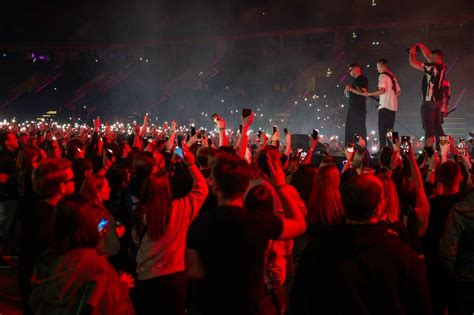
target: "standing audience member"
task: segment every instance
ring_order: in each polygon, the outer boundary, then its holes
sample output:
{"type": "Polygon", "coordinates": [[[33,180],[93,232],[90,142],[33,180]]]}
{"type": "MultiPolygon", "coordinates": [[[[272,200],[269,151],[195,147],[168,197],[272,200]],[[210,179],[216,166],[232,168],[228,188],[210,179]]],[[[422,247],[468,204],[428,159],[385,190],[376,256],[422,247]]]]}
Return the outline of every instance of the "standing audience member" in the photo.
{"type": "Polygon", "coordinates": [[[77,196],[69,196],[62,199],[56,206],[52,229],[53,240],[48,249],[39,257],[31,280],[32,290],[30,301],[31,307],[36,315],[64,314],[117,314],[122,315],[135,314],[128,293],[128,289],[133,286],[133,278],[126,274],[119,275],[108,262],[106,257],[99,254],[96,248],[104,230],[108,228],[107,224],[101,225],[102,220],[106,220],[97,209],[77,196]]]}
{"type": "Polygon", "coordinates": [[[60,146],[56,140],[48,140],[46,141],[45,142],[45,146],[44,148],[46,152],[48,158],[61,158],[62,156],[62,150],[60,146]]]}
{"type": "Polygon", "coordinates": [[[131,203],[130,172],[126,165],[122,164],[116,164],[107,171],[107,179],[110,185],[111,191],[109,201],[105,203],[108,210],[109,210],[113,218],[124,227],[125,233],[120,239],[120,249],[118,253],[109,259],[111,263],[117,270],[124,270],[131,273],[135,273],[136,266],[135,257],[130,257],[129,252],[130,245],[132,241],[131,235],[132,227],[132,207],[131,203]]]}
{"type": "Polygon", "coordinates": [[[54,208],[64,196],[74,194],[75,186],[71,162],[65,159],[48,159],[40,162],[32,174],[33,190],[38,196],[23,206],[19,221],[21,232],[20,239],[19,272],[20,286],[22,301],[25,315],[32,313],[28,306],[28,300],[31,290],[29,281],[33,272],[35,262],[41,253],[52,244],[53,238],[54,208]]]}
{"type": "Polygon", "coordinates": [[[197,218],[192,224],[188,233],[187,252],[188,272],[191,278],[203,278],[204,302],[204,314],[276,314],[271,298],[265,291],[263,271],[265,250],[270,239],[292,239],[305,231],[304,217],[300,209],[296,206],[291,197],[295,190],[285,183],[285,175],[280,165],[280,161],[267,156],[267,162],[272,181],[282,202],[285,213],[285,219],[263,212],[253,214],[243,207],[243,195],[249,184],[249,166],[247,162],[231,154],[225,154],[218,157],[211,170],[212,190],[217,196],[219,207],[197,218]]]}
{"type": "MultiPolygon", "coordinates": [[[[269,240],[265,253],[264,279],[267,292],[269,292],[274,306],[278,314],[284,314],[286,306],[286,300],[283,285],[286,279],[286,270],[287,264],[286,259],[288,248],[287,241],[273,240],[269,240]]],[[[278,197],[274,188],[268,183],[263,181],[248,189],[244,198],[245,202],[244,207],[250,211],[255,212],[265,212],[268,214],[277,214],[275,208],[275,202],[278,197]]],[[[281,205],[278,210],[282,210],[281,205]]]]}
{"type": "Polygon", "coordinates": [[[357,174],[369,173],[373,173],[373,169],[370,168],[370,155],[366,148],[360,148],[348,154],[348,158],[346,163],[343,168],[342,173],[346,173],[347,170],[351,168],[354,170],[348,172],[351,172],[355,170],[357,174]]]}
{"type": "Polygon", "coordinates": [[[93,173],[93,166],[92,162],[88,159],[84,158],[77,158],[79,159],[74,159],[73,164],[73,169],[75,177],[76,193],[80,193],[79,192],[82,187],[85,178],[86,178],[93,173]]]}
{"type": "Polygon", "coordinates": [[[430,213],[427,231],[423,239],[423,250],[425,257],[427,268],[427,272],[431,293],[433,308],[433,313],[443,315],[448,304],[451,292],[448,275],[442,266],[439,254],[439,243],[446,225],[448,214],[455,204],[462,201],[463,196],[459,191],[461,183],[463,179],[459,165],[455,161],[448,160],[440,165],[437,171],[438,182],[442,187],[442,194],[430,199],[430,213]]]}
{"type": "Polygon", "coordinates": [[[208,194],[208,189],[206,181],[196,165],[194,157],[185,144],[183,146],[184,162],[188,168],[193,179],[193,184],[191,192],[181,198],[173,200],[170,181],[167,173],[149,176],[145,182],[140,203],[136,211],[137,219],[135,220],[134,239],[138,246],[137,261],[137,276],[136,309],[138,314],[154,314],[158,309],[160,314],[170,314],[183,315],[185,311],[185,297],[187,285],[187,277],[185,271],[185,255],[186,237],[189,225],[198,214],[208,194]]]}
{"type": "Polygon", "coordinates": [[[449,212],[444,233],[440,241],[440,247],[441,261],[450,278],[454,283],[453,293],[454,299],[452,307],[449,308],[449,314],[472,314],[474,311],[474,301],[473,297],[474,287],[474,192],[471,192],[464,201],[457,203],[449,212]]]}
{"type": "Polygon", "coordinates": [[[12,249],[14,220],[18,204],[17,182],[16,175],[16,161],[19,145],[18,139],[14,133],[9,131],[0,133],[0,144],[1,148],[0,155],[0,267],[9,267],[9,265],[2,256],[7,253],[12,249]]]}
{"type": "Polygon", "coordinates": [[[328,165],[321,168],[316,176],[314,185],[308,208],[308,213],[306,218],[307,226],[307,233],[311,234],[319,232],[320,228],[326,226],[330,226],[340,224],[344,222],[345,215],[345,211],[343,206],[339,188],[340,184],[340,175],[339,171],[335,165],[328,165]]]}
{"type": "Polygon", "coordinates": [[[346,225],[340,225],[324,234],[314,238],[307,248],[298,270],[291,299],[292,314],[381,314],[432,314],[425,272],[422,262],[411,248],[389,233],[385,226],[378,224],[378,214],[385,206],[383,186],[379,179],[372,175],[360,175],[349,178],[342,188],[342,199],[346,212],[346,225]]]}
{"type": "Polygon", "coordinates": [[[119,238],[123,236],[126,228],[118,224],[112,216],[107,208],[105,207],[104,202],[108,201],[110,197],[110,188],[107,180],[103,175],[93,174],[84,179],[79,195],[91,204],[94,205],[97,210],[101,212],[101,215],[109,221],[109,227],[104,234],[99,243],[99,252],[108,256],[113,256],[119,251],[120,247],[119,238]]]}
{"type": "MultiPolygon", "coordinates": [[[[26,143],[21,150],[18,155],[17,164],[17,176],[18,192],[20,199],[20,204],[27,199],[32,198],[33,191],[32,182],[32,174],[33,170],[37,167],[42,157],[41,150],[26,143]]],[[[18,208],[21,209],[21,204],[18,208]]]]}

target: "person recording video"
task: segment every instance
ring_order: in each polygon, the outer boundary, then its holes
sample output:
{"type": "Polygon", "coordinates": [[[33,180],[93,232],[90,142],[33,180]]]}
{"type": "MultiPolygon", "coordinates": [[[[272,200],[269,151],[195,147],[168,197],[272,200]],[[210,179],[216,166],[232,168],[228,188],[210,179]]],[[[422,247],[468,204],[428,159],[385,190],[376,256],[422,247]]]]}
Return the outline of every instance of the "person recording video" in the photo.
{"type": "Polygon", "coordinates": [[[424,76],[422,82],[422,101],[421,111],[422,125],[425,132],[425,146],[431,148],[435,141],[435,132],[438,136],[446,136],[441,124],[442,122],[441,112],[443,100],[443,83],[446,73],[447,66],[443,61],[443,54],[441,50],[434,50],[430,51],[423,43],[417,43],[409,49],[409,64],[415,69],[423,72],[424,76]],[[427,62],[423,63],[417,59],[417,54],[420,50],[427,62]]]}

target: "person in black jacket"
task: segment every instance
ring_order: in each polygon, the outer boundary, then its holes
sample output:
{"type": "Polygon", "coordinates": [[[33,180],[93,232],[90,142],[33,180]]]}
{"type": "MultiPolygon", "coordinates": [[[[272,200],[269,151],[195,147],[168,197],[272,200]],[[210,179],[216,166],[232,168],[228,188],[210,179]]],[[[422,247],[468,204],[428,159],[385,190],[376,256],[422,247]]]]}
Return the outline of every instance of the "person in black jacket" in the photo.
{"type": "Polygon", "coordinates": [[[474,314],[474,301],[473,297],[474,287],[474,192],[471,192],[464,200],[456,204],[449,212],[444,232],[439,244],[442,264],[452,280],[454,281],[454,300],[452,306],[448,306],[449,310],[449,314],[474,314]]]}
{"type": "Polygon", "coordinates": [[[292,314],[432,314],[425,271],[422,262],[410,247],[388,232],[385,226],[377,224],[377,213],[384,207],[383,186],[379,179],[372,175],[359,175],[351,178],[342,186],[342,201],[346,210],[347,224],[336,226],[332,229],[315,235],[305,252],[299,267],[291,297],[292,314]]]}
{"type": "Polygon", "coordinates": [[[368,87],[368,80],[366,76],[362,74],[360,65],[356,63],[351,63],[348,67],[348,72],[351,77],[353,77],[351,84],[346,85],[345,92],[348,98],[349,106],[346,119],[345,128],[345,143],[347,144],[354,141],[353,140],[354,135],[356,134],[366,140],[367,136],[366,121],[366,97],[358,93],[367,93],[368,87]]]}

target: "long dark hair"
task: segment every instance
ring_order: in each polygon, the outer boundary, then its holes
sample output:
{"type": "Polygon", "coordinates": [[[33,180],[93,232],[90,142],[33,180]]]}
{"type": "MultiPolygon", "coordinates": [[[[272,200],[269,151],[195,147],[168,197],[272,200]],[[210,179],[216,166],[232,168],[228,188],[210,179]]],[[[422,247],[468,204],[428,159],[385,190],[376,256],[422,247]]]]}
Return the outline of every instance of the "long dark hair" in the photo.
{"type": "Polygon", "coordinates": [[[95,248],[99,241],[100,237],[98,229],[98,225],[102,217],[102,211],[95,209],[95,207],[77,195],[70,195],[62,198],[57,205],[55,209],[54,224],[54,238],[55,248],[62,252],[77,248],[87,248],[85,247],[95,248]]]}
{"type": "Polygon", "coordinates": [[[167,174],[159,174],[155,175],[150,175],[146,180],[143,187],[141,201],[138,208],[139,220],[137,223],[140,227],[146,220],[147,232],[150,239],[157,240],[164,232],[167,226],[168,220],[167,215],[171,209],[172,201],[172,196],[170,182],[167,174]]]}

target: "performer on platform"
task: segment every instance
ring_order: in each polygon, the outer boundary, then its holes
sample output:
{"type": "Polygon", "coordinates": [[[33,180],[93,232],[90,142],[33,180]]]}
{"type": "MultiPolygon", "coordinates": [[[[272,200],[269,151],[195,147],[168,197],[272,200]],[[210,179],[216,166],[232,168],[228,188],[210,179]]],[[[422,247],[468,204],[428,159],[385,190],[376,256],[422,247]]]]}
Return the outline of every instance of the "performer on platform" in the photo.
{"type": "Polygon", "coordinates": [[[378,121],[378,127],[380,150],[387,145],[387,133],[388,129],[394,130],[395,117],[398,106],[398,96],[400,95],[401,91],[398,81],[394,74],[389,70],[387,58],[378,59],[377,66],[377,70],[380,74],[378,80],[378,90],[373,92],[367,92],[363,93],[359,92],[354,92],[359,95],[372,97],[379,96],[378,121]]]}
{"type": "Polygon", "coordinates": [[[445,77],[447,65],[443,63],[443,55],[441,50],[436,50],[430,51],[424,44],[418,43],[409,48],[409,62],[412,67],[425,73],[422,82],[422,86],[423,100],[421,108],[422,125],[425,132],[425,147],[433,147],[435,140],[435,132],[438,136],[444,136],[445,134],[441,124],[442,122],[441,111],[443,99],[443,82],[445,77]],[[423,63],[417,59],[417,52],[421,50],[424,57],[428,62],[423,63]]]}
{"type": "Polygon", "coordinates": [[[366,124],[366,97],[355,93],[366,93],[368,88],[368,79],[362,74],[360,66],[356,63],[353,63],[348,66],[350,76],[354,78],[351,84],[346,85],[345,89],[346,97],[348,94],[349,100],[349,106],[345,126],[345,143],[355,142],[353,141],[354,135],[357,134],[366,140],[367,135],[366,124]]]}

